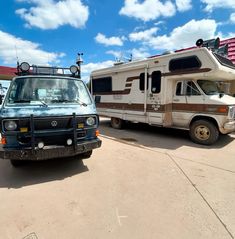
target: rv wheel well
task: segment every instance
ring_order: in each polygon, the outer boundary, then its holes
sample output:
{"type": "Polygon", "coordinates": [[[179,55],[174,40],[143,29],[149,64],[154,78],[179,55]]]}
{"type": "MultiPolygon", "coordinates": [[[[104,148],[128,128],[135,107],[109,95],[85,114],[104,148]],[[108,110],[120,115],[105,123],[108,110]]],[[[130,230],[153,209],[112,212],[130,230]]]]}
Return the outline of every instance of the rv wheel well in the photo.
{"type": "Polygon", "coordinates": [[[194,122],[198,120],[206,120],[213,123],[218,129],[218,123],[217,122],[214,118],[206,116],[195,116],[191,121],[189,126],[191,126],[193,122],[194,122]]]}

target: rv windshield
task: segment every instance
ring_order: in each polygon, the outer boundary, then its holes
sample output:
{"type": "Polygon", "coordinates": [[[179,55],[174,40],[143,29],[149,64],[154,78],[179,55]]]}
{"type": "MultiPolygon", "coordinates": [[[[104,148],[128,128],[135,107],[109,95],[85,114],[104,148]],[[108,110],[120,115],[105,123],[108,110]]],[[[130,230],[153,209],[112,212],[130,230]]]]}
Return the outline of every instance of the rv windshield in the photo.
{"type": "Polygon", "coordinates": [[[10,105],[15,104],[37,104],[47,106],[47,104],[70,103],[77,103],[86,106],[87,104],[91,104],[91,100],[87,90],[83,82],[79,80],[73,78],[67,79],[69,78],[58,78],[36,77],[27,77],[23,78],[17,78],[12,82],[6,103],[6,104],[10,105]]]}
{"type": "Polygon", "coordinates": [[[200,87],[206,95],[215,95],[221,93],[222,93],[219,87],[217,82],[208,80],[197,80],[197,82],[200,87]]]}

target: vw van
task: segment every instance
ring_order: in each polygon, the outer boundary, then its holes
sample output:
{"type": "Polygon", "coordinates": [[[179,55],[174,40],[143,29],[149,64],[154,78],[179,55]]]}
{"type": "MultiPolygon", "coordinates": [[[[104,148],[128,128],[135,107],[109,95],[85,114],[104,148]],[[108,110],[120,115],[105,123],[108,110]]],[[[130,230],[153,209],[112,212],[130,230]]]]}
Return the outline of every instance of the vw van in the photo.
{"type": "Polygon", "coordinates": [[[28,160],[43,160],[55,158],[64,158],[77,156],[80,158],[88,158],[91,156],[93,149],[101,147],[101,141],[98,137],[99,132],[98,129],[99,120],[94,102],[85,84],[80,78],[80,71],[78,66],[74,65],[69,68],[48,67],[30,66],[26,61],[18,65],[18,69],[17,76],[12,81],[0,110],[1,134],[0,157],[3,159],[9,159],[13,166],[18,166],[28,160]]]}

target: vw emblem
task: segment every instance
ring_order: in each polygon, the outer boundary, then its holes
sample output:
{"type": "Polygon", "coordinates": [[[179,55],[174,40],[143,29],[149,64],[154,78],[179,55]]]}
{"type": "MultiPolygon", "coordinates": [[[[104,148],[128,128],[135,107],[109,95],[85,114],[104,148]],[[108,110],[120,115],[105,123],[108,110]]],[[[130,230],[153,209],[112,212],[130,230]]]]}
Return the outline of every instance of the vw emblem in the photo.
{"type": "Polygon", "coordinates": [[[52,127],[56,127],[57,125],[57,121],[52,121],[51,124],[52,127]]]}

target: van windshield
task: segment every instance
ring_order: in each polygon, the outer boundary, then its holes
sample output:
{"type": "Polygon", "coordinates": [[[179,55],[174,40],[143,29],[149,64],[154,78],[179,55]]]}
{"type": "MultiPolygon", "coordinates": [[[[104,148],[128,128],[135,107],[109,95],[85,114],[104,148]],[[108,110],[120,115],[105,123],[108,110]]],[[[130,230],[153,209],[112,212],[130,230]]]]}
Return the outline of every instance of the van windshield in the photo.
{"type": "Polygon", "coordinates": [[[222,93],[222,92],[219,87],[217,82],[208,80],[197,80],[197,82],[200,87],[206,95],[215,95],[221,93],[222,93]]]}
{"type": "Polygon", "coordinates": [[[91,104],[91,100],[89,95],[87,89],[84,84],[81,80],[77,80],[73,78],[69,79],[65,78],[29,77],[23,78],[16,78],[12,83],[9,90],[8,98],[5,104],[38,104],[45,105],[49,104],[68,103],[76,103],[80,104],[85,105],[91,104]]]}

